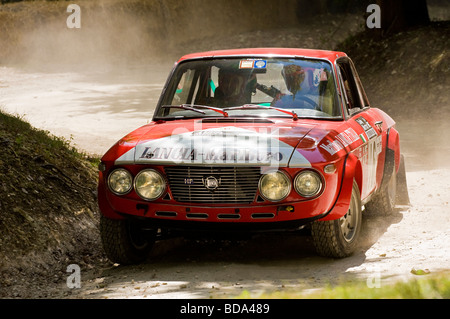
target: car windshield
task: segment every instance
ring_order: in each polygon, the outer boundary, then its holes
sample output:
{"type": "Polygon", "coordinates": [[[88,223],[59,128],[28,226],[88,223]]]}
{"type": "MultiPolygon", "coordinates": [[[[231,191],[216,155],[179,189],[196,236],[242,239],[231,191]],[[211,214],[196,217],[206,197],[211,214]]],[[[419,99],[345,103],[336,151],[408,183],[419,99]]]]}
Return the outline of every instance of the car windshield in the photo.
{"type": "Polygon", "coordinates": [[[169,80],[164,94],[155,115],[155,119],[167,119],[200,117],[235,116],[285,117],[293,113],[300,118],[315,118],[338,119],[342,118],[340,109],[337,101],[336,88],[330,63],[320,60],[285,58],[218,58],[187,61],[179,64],[169,80]],[[289,112],[279,112],[284,109],[289,112]]]}

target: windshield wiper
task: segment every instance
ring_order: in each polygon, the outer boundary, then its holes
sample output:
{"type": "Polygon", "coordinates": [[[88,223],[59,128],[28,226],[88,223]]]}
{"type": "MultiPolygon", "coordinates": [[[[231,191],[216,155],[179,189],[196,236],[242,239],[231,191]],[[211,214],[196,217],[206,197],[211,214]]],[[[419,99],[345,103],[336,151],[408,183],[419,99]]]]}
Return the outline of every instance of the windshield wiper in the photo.
{"type": "Polygon", "coordinates": [[[245,105],[233,107],[224,108],[223,110],[226,111],[231,110],[250,109],[259,109],[274,110],[287,114],[291,115],[294,121],[297,121],[298,119],[298,115],[294,112],[289,111],[284,109],[272,107],[270,106],[265,106],[254,104],[245,104],[245,105]]]}
{"type": "Polygon", "coordinates": [[[224,111],[221,109],[214,107],[202,105],[188,104],[183,104],[179,105],[163,105],[162,108],[177,108],[192,111],[203,114],[207,114],[203,111],[199,110],[200,109],[205,109],[212,110],[216,112],[221,113],[224,117],[228,117],[228,113],[224,111]]]}
{"type": "Polygon", "coordinates": [[[186,105],[163,105],[162,108],[177,108],[181,109],[188,110],[203,114],[207,114],[206,113],[200,110],[190,107],[186,105]]]}
{"type": "Polygon", "coordinates": [[[255,104],[245,104],[241,106],[231,107],[226,108],[222,109],[210,106],[190,104],[183,104],[179,105],[163,105],[162,108],[177,108],[191,111],[203,114],[203,115],[207,113],[198,109],[205,109],[212,110],[221,114],[225,117],[228,117],[229,115],[227,111],[231,110],[252,109],[258,109],[275,110],[287,114],[291,115],[294,121],[298,121],[298,115],[294,112],[289,111],[284,109],[268,106],[264,106],[255,104]]]}

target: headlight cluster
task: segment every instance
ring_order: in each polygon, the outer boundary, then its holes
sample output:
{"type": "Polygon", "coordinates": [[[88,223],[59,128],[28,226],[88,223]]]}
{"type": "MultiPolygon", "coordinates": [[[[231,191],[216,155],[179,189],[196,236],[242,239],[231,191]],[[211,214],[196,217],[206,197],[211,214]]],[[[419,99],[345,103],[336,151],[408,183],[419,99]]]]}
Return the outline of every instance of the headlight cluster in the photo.
{"type": "Polygon", "coordinates": [[[135,180],[135,189],[139,196],[147,200],[154,200],[158,198],[162,195],[164,191],[166,186],[165,181],[161,174],[154,170],[149,169],[141,171],[136,177],[135,180]]]}
{"type": "Polygon", "coordinates": [[[286,198],[289,194],[291,190],[291,183],[289,179],[285,174],[280,171],[274,171],[276,172],[271,172],[263,175],[259,182],[259,189],[262,196],[267,200],[277,202],[275,201],[280,201],[286,198]]]}
{"type": "Polygon", "coordinates": [[[322,181],[320,177],[317,172],[307,170],[301,172],[295,177],[294,182],[294,188],[301,196],[306,197],[312,197],[317,195],[321,191],[322,185],[322,181]]]}
{"type": "MultiPolygon", "coordinates": [[[[288,176],[281,171],[274,171],[262,175],[259,182],[259,190],[262,197],[267,200],[274,202],[280,201],[286,198],[291,191],[292,184],[288,176]]],[[[295,178],[293,183],[295,191],[300,195],[307,198],[313,197],[319,194],[323,186],[322,179],[317,172],[310,170],[300,171],[295,178]]]]}
{"type": "Polygon", "coordinates": [[[123,195],[128,193],[132,188],[132,183],[133,179],[131,175],[127,170],[119,168],[115,170],[109,175],[108,180],[108,185],[111,191],[116,194],[119,195],[123,195]]]}
{"type": "Polygon", "coordinates": [[[130,192],[133,187],[134,186],[137,194],[145,200],[154,200],[160,197],[164,192],[166,188],[166,182],[162,175],[155,170],[149,169],[142,170],[134,179],[134,184],[132,175],[126,170],[122,168],[120,168],[113,171],[108,178],[108,186],[113,193],[119,195],[124,195],[130,192]]]}

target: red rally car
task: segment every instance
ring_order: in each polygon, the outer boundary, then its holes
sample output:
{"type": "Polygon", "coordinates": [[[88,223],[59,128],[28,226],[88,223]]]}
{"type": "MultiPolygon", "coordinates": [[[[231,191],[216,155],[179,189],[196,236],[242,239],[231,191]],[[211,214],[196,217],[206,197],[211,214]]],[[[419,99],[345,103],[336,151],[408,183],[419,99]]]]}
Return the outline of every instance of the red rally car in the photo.
{"type": "Polygon", "coordinates": [[[267,48],[203,52],[184,56],[175,65],[163,90],[151,122],[122,138],[103,156],[99,168],[98,202],[101,212],[100,231],[105,252],[112,261],[124,264],[136,263],[145,260],[154,242],[165,235],[215,235],[295,230],[308,227],[319,255],[338,258],[348,256],[355,251],[361,231],[362,208],[384,215],[393,210],[398,192],[406,193],[404,164],[394,120],[381,110],[371,107],[352,61],[345,53],[320,50],[267,48]]]}

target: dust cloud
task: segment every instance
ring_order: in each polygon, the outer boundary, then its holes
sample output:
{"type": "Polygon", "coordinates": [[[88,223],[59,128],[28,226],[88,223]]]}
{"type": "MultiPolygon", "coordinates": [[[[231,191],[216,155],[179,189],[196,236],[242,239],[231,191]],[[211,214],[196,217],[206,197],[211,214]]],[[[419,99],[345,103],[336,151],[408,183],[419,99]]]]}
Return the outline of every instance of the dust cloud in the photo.
{"type": "Polygon", "coordinates": [[[105,0],[91,1],[81,0],[76,2],[80,8],[80,15],[81,28],[68,28],[66,22],[71,12],[67,12],[68,3],[61,1],[40,1],[12,3],[0,6],[0,43],[4,49],[0,55],[0,63],[5,64],[17,63],[40,68],[44,70],[62,69],[67,66],[78,69],[111,66],[109,67],[126,66],[130,64],[159,62],[166,59],[173,60],[188,52],[181,47],[185,44],[205,37],[219,38],[239,32],[272,28],[280,26],[289,27],[298,25],[296,13],[296,0],[288,0],[276,5],[273,1],[217,1],[213,3],[205,0],[196,0],[187,2],[174,0],[163,1],[153,0],[105,0]]]}
{"type": "Polygon", "coordinates": [[[1,27],[3,31],[1,36],[2,44],[6,49],[0,57],[2,64],[14,65],[31,68],[42,71],[57,71],[66,70],[83,71],[91,69],[101,69],[122,66],[129,64],[147,62],[161,53],[163,47],[166,43],[159,20],[161,8],[157,1],[78,1],[81,10],[80,15],[81,28],[68,28],[67,21],[71,12],[67,12],[67,2],[58,1],[50,2],[22,2],[0,6],[0,12],[2,19],[1,27]]]}

